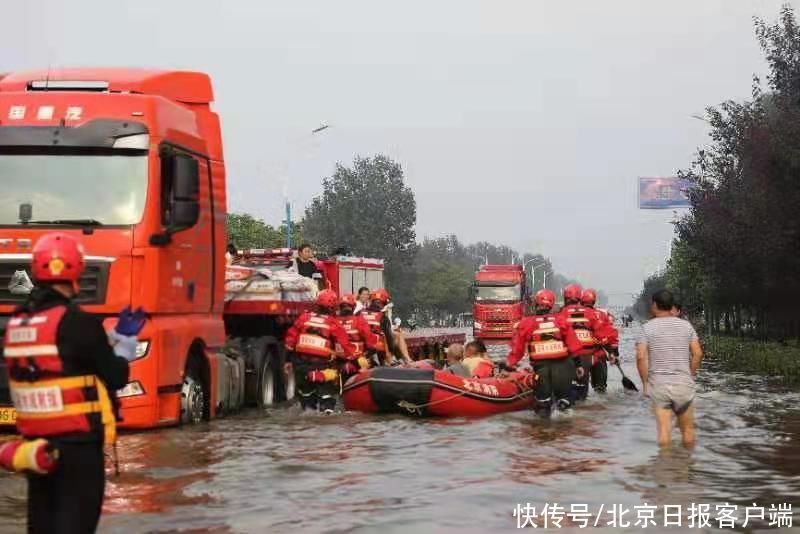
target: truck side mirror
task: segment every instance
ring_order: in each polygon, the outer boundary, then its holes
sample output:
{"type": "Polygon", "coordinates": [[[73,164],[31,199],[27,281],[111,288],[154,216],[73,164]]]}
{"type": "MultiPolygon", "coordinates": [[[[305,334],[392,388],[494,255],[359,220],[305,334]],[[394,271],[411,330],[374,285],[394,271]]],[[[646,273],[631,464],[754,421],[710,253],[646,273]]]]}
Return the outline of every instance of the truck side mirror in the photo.
{"type": "Polygon", "coordinates": [[[150,244],[156,246],[164,246],[171,241],[171,234],[190,228],[198,222],[200,209],[199,200],[199,165],[197,160],[189,155],[168,149],[164,149],[161,155],[162,163],[161,167],[162,191],[162,223],[164,227],[164,232],[151,236],[150,244]]]}

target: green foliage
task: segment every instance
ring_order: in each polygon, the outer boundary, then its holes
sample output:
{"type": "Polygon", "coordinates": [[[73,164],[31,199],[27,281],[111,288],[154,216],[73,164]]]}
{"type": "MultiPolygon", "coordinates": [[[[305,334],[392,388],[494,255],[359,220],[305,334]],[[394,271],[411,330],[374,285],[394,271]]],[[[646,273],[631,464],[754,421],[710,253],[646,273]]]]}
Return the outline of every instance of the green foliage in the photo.
{"type": "Polygon", "coordinates": [[[756,18],[755,33],[769,65],[766,89],[755,79],[752,99],[744,102],[729,101],[707,110],[711,142],[689,169],[680,174],[696,183],[690,194],[691,211],[676,224],[676,238],[665,272],[645,284],[658,282],[675,290],[687,309],[696,316],[702,316],[711,332],[723,330],[766,337],[800,336],[800,318],[796,313],[796,303],[800,298],[800,256],[796,253],[800,245],[800,179],[800,32],[792,8],[787,5],[782,8],[778,21],[772,25],[756,18]]]}
{"type": "Polygon", "coordinates": [[[323,193],[314,199],[305,212],[304,229],[308,238],[325,252],[343,251],[364,256],[382,258],[386,261],[385,273],[387,288],[396,296],[395,305],[401,309],[410,307],[410,298],[405,288],[411,281],[407,271],[412,265],[417,248],[415,231],[416,217],[416,203],[413,192],[404,182],[402,169],[400,165],[386,156],[379,155],[369,158],[356,157],[351,168],[338,164],[332,177],[323,180],[323,193]]]}
{"type": "Polygon", "coordinates": [[[767,342],[728,336],[708,336],[703,339],[703,345],[708,358],[722,363],[727,368],[742,372],[762,375],[774,378],[786,384],[795,384],[800,383],[800,347],[796,339],[791,342],[767,342]]]}
{"type": "MultiPolygon", "coordinates": [[[[229,213],[226,222],[228,241],[240,249],[253,248],[280,248],[285,246],[287,242],[287,227],[283,225],[277,229],[271,226],[247,213],[229,213]]],[[[303,225],[301,221],[293,225],[293,242],[295,246],[303,242],[303,225]]]]}

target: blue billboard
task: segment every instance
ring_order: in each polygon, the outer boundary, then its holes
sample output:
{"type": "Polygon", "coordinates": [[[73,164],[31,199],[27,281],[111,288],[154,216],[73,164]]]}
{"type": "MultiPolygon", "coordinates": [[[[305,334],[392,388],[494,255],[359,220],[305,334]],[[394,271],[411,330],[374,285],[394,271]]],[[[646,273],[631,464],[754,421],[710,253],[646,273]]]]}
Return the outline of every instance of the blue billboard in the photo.
{"type": "Polygon", "coordinates": [[[688,196],[688,190],[694,184],[689,180],[683,179],[676,177],[663,177],[659,178],[647,177],[639,177],[639,209],[655,209],[686,208],[691,206],[688,196]]]}

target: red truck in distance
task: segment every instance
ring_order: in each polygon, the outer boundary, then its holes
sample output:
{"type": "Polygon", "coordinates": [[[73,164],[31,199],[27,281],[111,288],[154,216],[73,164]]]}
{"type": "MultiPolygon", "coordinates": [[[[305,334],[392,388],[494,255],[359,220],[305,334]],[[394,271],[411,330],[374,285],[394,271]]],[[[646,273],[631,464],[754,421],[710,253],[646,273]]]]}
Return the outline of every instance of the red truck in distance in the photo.
{"type": "Polygon", "coordinates": [[[509,264],[511,265],[484,265],[475,273],[473,297],[473,334],[475,338],[485,342],[505,342],[511,339],[514,328],[526,313],[528,302],[528,294],[525,273],[521,265],[509,264]]]}

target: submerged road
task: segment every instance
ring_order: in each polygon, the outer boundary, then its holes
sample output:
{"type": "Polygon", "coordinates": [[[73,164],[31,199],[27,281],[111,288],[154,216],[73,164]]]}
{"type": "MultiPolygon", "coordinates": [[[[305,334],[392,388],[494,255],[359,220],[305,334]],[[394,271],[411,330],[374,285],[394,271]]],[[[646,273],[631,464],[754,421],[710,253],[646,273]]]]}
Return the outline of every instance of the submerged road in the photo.
{"type": "MultiPolygon", "coordinates": [[[[608,532],[641,532],[635,524],[644,504],[659,506],[646,532],[715,532],[719,526],[717,505],[738,505],[736,526],[742,526],[748,505],[753,532],[789,532],[788,528],[769,527],[770,505],[793,504],[795,531],[800,531],[800,391],[771,388],[761,378],[724,374],[707,361],[702,368],[698,404],[698,446],[690,453],[675,441],[673,448],[659,452],[648,402],[639,395],[623,392],[617,371],[611,369],[608,395],[594,395],[571,416],[543,422],[527,411],[479,420],[425,420],[345,414],[331,416],[303,415],[294,407],[242,414],[197,427],[122,436],[120,448],[122,476],[110,478],[100,532],[381,532],[478,532],[515,531],[520,518],[533,520],[541,530],[544,519],[525,514],[513,516],[516,505],[530,503],[538,514],[542,505],[557,503],[568,512],[586,504],[590,527],[596,523],[608,532]],[[690,504],[710,504],[710,529],[687,528],[690,504]],[[663,505],[681,505],[683,527],[664,528],[663,505]],[[630,510],[623,518],[629,528],[607,527],[614,505],[630,510]],[[752,520],[762,505],[765,520],[752,520]]],[[[24,479],[0,474],[0,532],[21,532],[24,524],[24,479]]],[[[633,360],[632,331],[624,332],[622,348],[626,372],[639,383],[633,360]]],[[[557,532],[602,531],[580,528],[566,516],[557,532]]]]}

